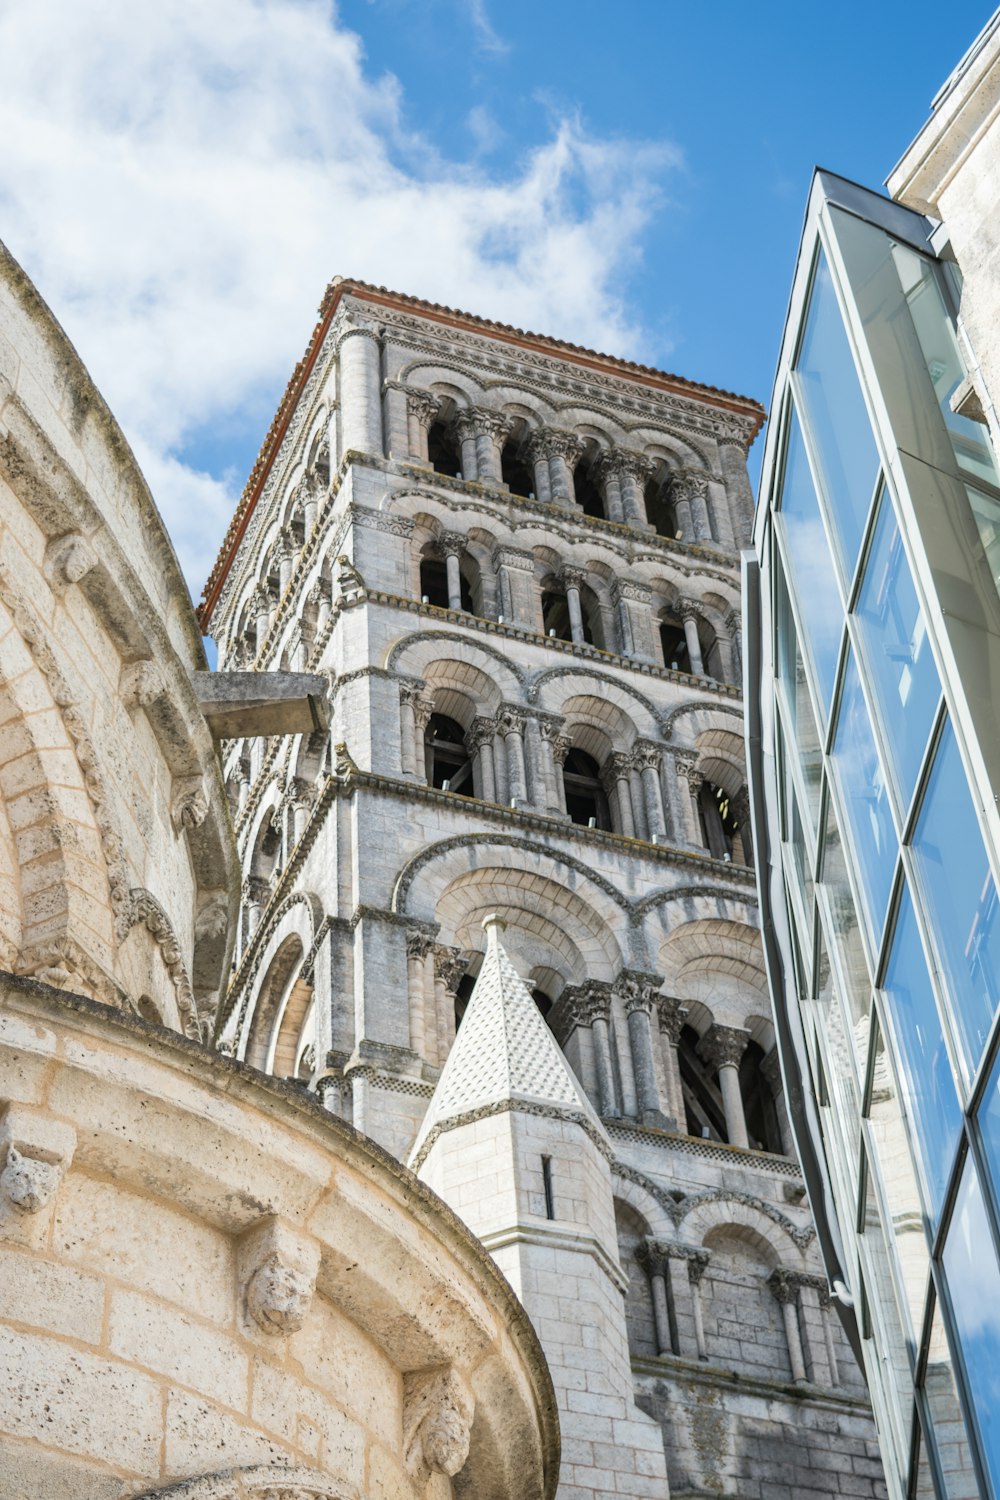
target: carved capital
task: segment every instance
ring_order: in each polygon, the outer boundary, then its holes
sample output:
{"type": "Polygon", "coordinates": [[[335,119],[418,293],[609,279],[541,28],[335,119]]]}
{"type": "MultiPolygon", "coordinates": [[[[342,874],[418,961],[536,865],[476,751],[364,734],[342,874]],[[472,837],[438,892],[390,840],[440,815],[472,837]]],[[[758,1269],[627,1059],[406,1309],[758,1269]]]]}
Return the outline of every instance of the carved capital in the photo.
{"type": "Polygon", "coordinates": [[[470,412],[477,434],[485,434],[498,443],[502,443],[511,432],[513,425],[513,420],[505,414],[486,408],[471,408],[470,412]]]}
{"type": "Polygon", "coordinates": [[[174,828],[178,833],[199,827],[207,817],[209,805],[203,776],[180,777],[172,783],[171,816],[174,828]]]}
{"type": "Polygon", "coordinates": [[[650,1015],[656,1002],[657,992],[662,981],[661,976],[640,971],[624,970],[617,977],[614,987],[615,993],[622,999],[627,1015],[638,1009],[650,1015]]]}
{"type": "Polygon", "coordinates": [[[670,1045],[677,1046],[688,1015],[688,1009],[678,997],[658,994],[656,1001],[659,1029],[667,1038],[670,1045]]]}
{"type": "Polygon", "coordinates": [[[646,1238],[640,1242],[636,1249],[635,1254],[636,1259],[648,1275],[666,1277],[668,1270],[668,1262],[670,1255],[670,1248],[667,1243],[651,1238],[646,1238]]]}
{"type": "Polygon", "coordinates": [[[245,1314],[262,1332],[271,1337],[283,1337],[295,1332],[303,1326],[314,1293],[319,1261],[319,1248],[316,1242],[277,1218],[266,1218],[245,1233],[238,1246],[237,1263],[245,1314]]]}
{"type": "Polygon", "coordinates": [[[779,1266],[773,1270],[767,1279],[766,1284],[777,1302],[782,1305],[794,1305],[798,1299],[801,1282],[799,1276],[787,1269],[779,1266]]]}
{"type": "Polygon", "coordinates": [[[656,462],[632,450],[619,450],[619,457],[620,471],[642,483],[650,477],[655,470],[656,462]]]}
{"type": "Polygon", "coordinates": [[[450,531],[444,531],[437,539],[437,546],[441,554],[445,557],[451,556],[460,557],[465,553],[467,545],[467,537],[462,533],[450,531]]]}
{"type": "Polygon", "coordinates": [[[492,561],[495,569],[502,567],[510,570],[533,573],[535,564],[531,554],[515,548],[504,546],[497,546],[492,555],[492,561]]]}
{"type": "Polygon", "coordinates": [[[610,1020],[611,996],[612,992],[610,984],[600,981],[588,980],[579,985],[565,988],[560,999],[567,1001],[567,1006],[576,1025],[591,1027],[595,1020],[610,1020]]]}
{"type": "Polygon", "coordinates": [[[614,751],[608,758],[606,765],[606,771],[609,779],[615,781],[628,780],[632,765],[632,757],[630,752],[620,751],[614,751]]]}
{"type": "Polygon", "coordinates": [[[620,478],[625,468],[626,455],[624,450],[616,448],[601,449],[593,461],[592,470],[597,480],[602,481],[610,477],[620,478]]]}
{"type": "Polygon", "coordinates": [[[436,979],[440,979],[448,993],[455,994],[462,979],[467,972],[469,957],[464,951],[436,943],[433,948],[436,979]]]}
{"type": "Polygon", "coordinates": [[[270,896],[271,890],[270,882],[266,878],[258,876],[249,876],[244,880],[242,895],[244,904],[252,907],[265,905],[270,896]]]}
{"type": "Polygon", "coordinates": [[[683,755],[679,754],[674,757],[678,776],[687,781],[692,791],[697,792],[704,782],[704,775],[698,764],[697,757],[693,755],[683,755]]]}
{"type": "Polygon", "coordinates": [[[725,1066],[738,1067],[750,1040],[750,1033],[744,1029],[715,1024],[709,1028],[698,1043],[698,1052],[714,1070],[725,1066]]]}
{"type": "Polygon", "coordinates": [[[703,616],[704,611],[700,602],[690,597],[685,597],[678,600],[678,612],[683,621],[696,620],[703,616]]]}
{"type": "Polygon", "coordinates": [[[407,389],[405,394],[408,414],[414,417],[425,429],[429,429],[438,413],[440,408],[440,398],[431,392],[423,390],[407,389]]]}
{"type": "Polygon", "coordinates": [[[639,740],[634,747],[633,753],[637,766],[640,770],[649,769],[656,771],[660,768],[662,757],[662,748],[653,741],[639,740]]]}
{"type": "Polygon", "coordinates": [[[418,731],[423,732],[427,727],[434,710],[434,699],[423,692],[418,692],[412,699],[415,724],[418,731]]]}
{"type": "Polygon", "coordinates": [[[433,945],[433,935],[425,929],[412,927],[407,929],[405,937],[407,958],[418,960],[423,960],[430,951],[433,945]]]}
{"type": "Polygon", "coordinates": [[[503,704],[500,710],[497,721],[500,733],[504,735],[515,734],[523,736],[528,718],[527,710],[519,705],[511,705],[503,704]]]}
{"type": "Polygon", "coordinates": [[[672,477],[670,490],[674,499],[689,500],[704,498],[707,492],[709,480],[709,476],[702,471],[687,469],[678,470],[672,477]]]}
{"type": "Polygon", "coordinates": [[[617,604],[623,601],[632,601],[644,604],[649,604],[651,597],[651,588],[645,584],[632,580],[618,578],[612,583],[611,592],[612,601],[617,604]]]}
{"type": "Polygon", "coordinates": [[[269,592],[264,586],[259,585],[254,588],[249,601],[249,615],[254,618],[269,614],[273,606],[273,601],[269,592]]]}
{"type": "Polygon", "coordinates": [[[584,584],[586,580],[585,570],[571,566],[564,566],[558,576],[561,585],[565,590],[574,589],[579,590],[584,584]]]}
{"type": "Polygon", "coordinates": [[[316,784],[305,779],[296,777],[289,782],[288,789],[288,798],[293,807],[301,809],[308,809],[314,804],[317,794],[316,784]]]}
{"type": "Polygon", "coordinates": [[[493,745],[497,734],[497,722],[493,717],[477,716],[465,736],[465,743],[470,752],[478,750],[487,745],[493,745]]]}
{"type": "MultiPolygon", "coordinates": [[[[563,767],[570,751],[573,747],[573,742],[571,737],[565,734],[555,734],[551,739],[553,758],[557,767],[563,767]]],[[[545,733],[545,726],[543,726],[543,736],[547,737],[545,733]]]]}
{"type": "Polygon", "coordinates": [[[475,1406],[471,1392],[450,1366],[435,1370],[412,1372],[404,1376],[403,1415],[404,1462],[408,1471],[419,1484],[425,1484],[432,1471],[452,1478],[462,1469],[468,1457],[475,1406]]]}

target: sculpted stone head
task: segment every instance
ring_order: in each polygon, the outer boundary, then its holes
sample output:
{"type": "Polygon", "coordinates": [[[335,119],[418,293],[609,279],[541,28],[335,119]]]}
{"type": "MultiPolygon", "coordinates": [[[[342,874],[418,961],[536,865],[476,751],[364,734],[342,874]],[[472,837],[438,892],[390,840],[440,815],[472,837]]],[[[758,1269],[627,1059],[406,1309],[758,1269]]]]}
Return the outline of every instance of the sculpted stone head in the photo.
{"type": "Polygon", "coordinates": [[[253,1273],[247,1285],[247,1308],[253,1318],[265,1332],[281,1335],[287,1335],[302,1328],[314,1290],[314,1281],[306,1269],[283,1259],[277,1251],[272,1251],[253,1273]]]}
{"type": "Polygon", "coordinates": [[[0,1191],[10,1204],[22,1213],[31,1214],[37,1213],[48,1204],[59,1183],[60,1169],[58,1165],[23,1155],[11,1144],[8,1150],[6,1163],[0,1175],[0,1191]]]}
{"type": "Polygon", "coordinates": [[[451,1478],[461,1470],[468,1458],[475,1403],[470,1392],[451,1368],[409,1373],[404,1382],[404,1415],[405,1459],[408,1470],[420,1482],[426,1481],[431,1472],[439,1472],[451,1478]]]}

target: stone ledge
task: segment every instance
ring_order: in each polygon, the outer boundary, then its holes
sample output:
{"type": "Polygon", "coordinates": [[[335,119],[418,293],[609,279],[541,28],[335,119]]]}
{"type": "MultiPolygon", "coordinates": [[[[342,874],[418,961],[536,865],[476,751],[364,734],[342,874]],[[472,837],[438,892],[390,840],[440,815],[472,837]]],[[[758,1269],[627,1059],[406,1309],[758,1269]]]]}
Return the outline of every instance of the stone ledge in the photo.
{"type": "Polygon", "coordinates": [[[770,1400],[778,1398],[821,1407],[845,1410],[869,1416],[872,1408],[866,1397],[852,1395],[832,1388],[809,1384],[767,1380],[762,1377],[745,1375],[732,1368],[674,1355],[656,1356],[631,1356],[632,1376],[646,1376],[668,1381],[679,1377],[694,1384],[725,1387],[727,1391],[733,1391],[770,1400]]]}
{"type": "Polygon", "coordinates": [[[729,1164],[737,1162],[742,1166],[749,1166],[780,1175],[801,1178],[801,1173],[797,1160],[786,1156],[750,1150],[725,1143],[710,1141],[648,1126],[632,1125],[626,1120],[603,1120],[611,1138],[629,1142],[636,1141],[663,1149],[677,1150],[689,1155],[704,1157],[729,1164]]]}

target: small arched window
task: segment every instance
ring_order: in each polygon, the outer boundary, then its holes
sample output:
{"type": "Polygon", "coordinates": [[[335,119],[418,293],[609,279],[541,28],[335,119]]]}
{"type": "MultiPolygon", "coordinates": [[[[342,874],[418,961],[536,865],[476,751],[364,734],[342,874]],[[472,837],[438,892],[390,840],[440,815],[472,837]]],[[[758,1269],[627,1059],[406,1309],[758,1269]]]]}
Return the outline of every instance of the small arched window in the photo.
{"type": "MultiPolygon", "coordinates": [[[[446,609],[450,607],[450,597],[448,579],[447,562],[427,549],[420,559],[420,589],[422,602],[446,609]]],[[[460,570],[459,578],[461,601],[461,609],[469,613],[474,613],[472,590],[463,570],[460,570]]]]}
{"type": "Polygon", "coordinates": [[[687,673],[691,672],[690,656],[683,624],[679,618],[671,612],[665,610],[660,617],[659,630],[664,663],[667,668],[687,673]]]}
{"type": "Polygon", "coordinates": [[[669,484],[655,478],[647,484],[644,494],[645,506],[647,519],[658,535],[668,538],[682,538],[676,514],[670,495],[669,484]]]}
{"type": "Polygon", "coordinates": [[[501,455],[501,478],[512,494],[532,499],[534,495],[534,476],[530,467],[521,456],[520,443],[512,437],[504,445],[501,455]]]}
{"type": "Polygon", "coordinates": [[[465,744],[465,733],[460,724],[445,715],[436,713],[431,715],[425,735],[425,760],[427,784],[432,787],[470,797],[474,795],[472,762],[465,744]]]}
{"type": "Polygon", "coordinates": [[[550,581],[543,590],[541,599],[543,622],[543,626],[546,636],[571,642],[572,636],[566,592],[550,581]]]}
{"type": "Polygon", "coordinates": [[[782,1154],[783,1150],[776,1107],[771,1089],[761,1069],[764,1056],[762,1048],[751,1040],[748,1044],[739,1065],[739,1081],[749,1141],[751,1148],[774,1154],[782,1154]]]}
{"type": "Polygon", "coordinates": [[[604,518],[606,514],[603,494],[596,481],[591,460],[585,456],[578,464],[574,472],[574,491],[577,504],[581,506],[585,514],[592,517],[604,518]]]}
{"type": "Polygon", "coordinates": [[[451,428],[441,421],[435,421],[428,430],[428,460],[435,472],[451,477],[462,478],[461,457],[459,447],[451,428]]]}
{"type": "Polygon", "coordinates": [[[608,801],[600,776],[598,764],[591,756],[579,749],[571,748],[567,754],[563,769],[563,780],[567,813],[573,822],[582,826],[589,826],[610,831],[612,826],[608,801]]]}
{"type": "Polygon", "coordinates": [[[678,1043],[677,1054],[685,1108],[686,1128],[689,1135],[728,1143],[723,1102],[717,1074],[698,1053],[698,1034],[691,1026],[684,1026],[678,1043]]]}
{"type": "MultiPolygon", "coordinates": [[[[698,804],[702,835],[705,846],[715,858],[731,861],[734,855],[734,846],[739,830],[739,820],[734,809],[733,800],[723,788],[706,780],[699,789],[698,804]]],[[[742,862],[742,844],[735,852],[741,856],[738,862],[742,862]]]]}

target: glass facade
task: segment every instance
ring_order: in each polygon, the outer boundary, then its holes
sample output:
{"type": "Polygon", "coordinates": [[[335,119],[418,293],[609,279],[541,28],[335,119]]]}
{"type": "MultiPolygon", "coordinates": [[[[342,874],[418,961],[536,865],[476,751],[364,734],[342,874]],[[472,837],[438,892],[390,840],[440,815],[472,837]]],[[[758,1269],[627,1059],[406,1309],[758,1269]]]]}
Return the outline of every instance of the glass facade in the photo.
{"type": "Polygon", "coordinates": [[[1000,710],[987,686],[1000,668],[1000,480],[986,426],[952,410],[952,399],[967,377],[956,330],[954,272],[930,253],[928,222],[887,200],[820,172],[814,183],[776,385],[755,533],[756,564],[748,564],[747,651],[769,709],[760,746],[748,739],[769,973],[785,1064],[814,1100],[793,1123],[832,1210],[825,1233],[828,1264],[856,1318],[892,1496],[1000,1497],[1000,918],[997,889],[1000,820],[991,787],[1000,785],[1000,710]]]}

